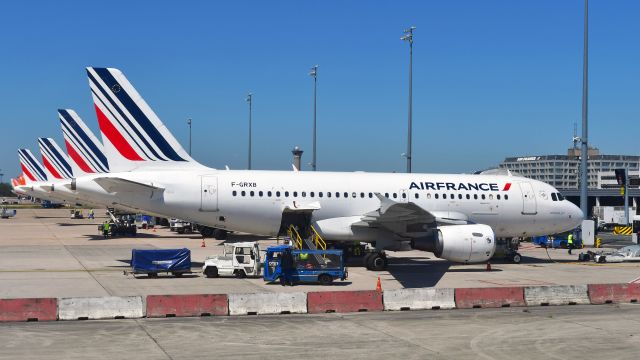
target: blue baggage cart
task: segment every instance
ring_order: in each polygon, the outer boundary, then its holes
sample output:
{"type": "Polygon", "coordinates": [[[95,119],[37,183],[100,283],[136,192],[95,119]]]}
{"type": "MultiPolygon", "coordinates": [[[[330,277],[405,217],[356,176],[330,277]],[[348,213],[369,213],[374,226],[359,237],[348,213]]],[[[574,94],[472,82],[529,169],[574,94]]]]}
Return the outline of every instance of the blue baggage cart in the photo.
{"type": "Polygon", "coordinates": [[[191,258],[189,249],[184,248],[182,249],[158,249],[150,250],[132,249],[131,266],[134,274],[146,274],[150,277],[157,277],[159,273],[170,273],[175,276],[179,277],[186,273],[191,273],[191,258]]]}

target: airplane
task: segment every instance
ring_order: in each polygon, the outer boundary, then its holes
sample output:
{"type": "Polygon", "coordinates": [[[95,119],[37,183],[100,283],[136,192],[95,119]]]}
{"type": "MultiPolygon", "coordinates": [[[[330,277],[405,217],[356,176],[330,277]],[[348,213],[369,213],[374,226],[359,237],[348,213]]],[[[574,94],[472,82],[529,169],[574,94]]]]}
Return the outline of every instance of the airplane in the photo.
{"type": "Polygon", "coordinates": [[[44,187],[48,186],[47,181],[48,181],[47,174],[44,167],[42,165],[34,156],[29,149],[19,149],[18,152],[19,160],[23,174],[22,177],[23,181],[14,190],[19,193],[46,200],[53,202],[58,202],[57,198],[51,196],[44,187]]]}
{"type": "Polygon", "coordinates": [[[272,236],[281,235],[292,226],[298,227],[306,235],[315,233],[334,246],[347,246],[356,242],[369,242],[374,250],[364,257],[365,266],[371,270],[381,270],[387,267],[386,251],[416,249],[433,252],[437,257],[460,263],[479,263],[488,261],[495,252],[496,238],[543,235],[567,231],[577,227],[583,219],[582,210],[568,201],[557,197],[558,190],[543,182],[512,175],[489,175],[296,171],[218,170],[204,166],[189,156],[120,70],[111,68],[87,68],[91,92],[111,173],[91,175],[76,179],[77,190],[91,195],[105,196],[96,190],[96,184],[108,193],[112,203],[188,220],[216,228],[272,236]]]}

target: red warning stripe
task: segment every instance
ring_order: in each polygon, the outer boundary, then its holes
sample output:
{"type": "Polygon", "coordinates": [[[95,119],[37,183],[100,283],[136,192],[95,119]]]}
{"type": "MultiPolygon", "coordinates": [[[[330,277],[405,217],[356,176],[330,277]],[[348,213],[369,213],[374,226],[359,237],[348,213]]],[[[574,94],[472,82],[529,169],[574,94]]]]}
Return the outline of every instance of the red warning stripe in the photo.
{"type": "Polygon", "coordinates": [[[69,155],[72,159],[80,168],[82,170],[86,173],[95,173],[82,158],[69,142],[65,139],[65,144],[67,151],[69,155]]]}
{"type": "Polygon", "coordinates": [[[60,179],[62,179],[62,177],[51,164],[47,159],[45,156],[42,156],[43,163],[45,166],[55,178],[60,179]]]}
{"type": "Polygon", "coordinates": [[[510,189],[511,185],[511,183],[506,183],[503,189],[503,191],[508,191],[510,189]]]}
{"type": "Polygon", "coordinates": [[[120,153],[124,157],[129,160],[136,161],[144,161],[135,151],[129,144],[126,140],[120,133],[113,125],[109,119],[105,116],[98,106],[94,104],[99,123],[100,128],[102,132],[106,135],[109,140],[116,148],[120,153]]]}
{"type": "Polygon", "coordinates": [[[24,165],[24,164],[21,163],[21,167],[22,169],[24,174],[32,181],[36,181],[35,177],[34,177],[24,165]]]}

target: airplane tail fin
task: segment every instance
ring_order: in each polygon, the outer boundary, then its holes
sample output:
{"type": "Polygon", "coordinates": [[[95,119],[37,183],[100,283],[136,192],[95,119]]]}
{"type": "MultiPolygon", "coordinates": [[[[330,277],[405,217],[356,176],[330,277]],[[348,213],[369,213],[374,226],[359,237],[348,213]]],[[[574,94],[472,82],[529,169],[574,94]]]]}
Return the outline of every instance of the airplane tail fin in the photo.
{"type": "Polygon", "coordinates": [[[52,138],[38,138],[38,141],[43,162],[43,163],[49,179],[69,179],[73,178],[73,174],[71,166],[65,154],[62,150],[52,138]]]}
{"type": "Polygon", "coordinates": [[[181,166],[188,167],[200,164],[191,158],[120,70],[112,68],[98,68],[88,67],[87,71],[95,109],[101,132],[106,155],[112,172],[130,170],[148,167],[162,168],[168,166],[181,166]]]}
{"type": "Polygon", "coordinates": [[[96,173],[105,173],[109,172],[109,165],[102,145],[93,133],[75,111],[70,109],[59,109],[58,112],[67,151],[70,161],[74,176],[77,177],[85,174],[96,173]]]}
{"type": "Polygon", "coordinates": [[[47,176],[43,166],[40,163],[33,155],[29,149],[19,149],[18,152],[21,167],[25,176],[27,181],[30,182],[45,181],[47,180],[47,176]]]}

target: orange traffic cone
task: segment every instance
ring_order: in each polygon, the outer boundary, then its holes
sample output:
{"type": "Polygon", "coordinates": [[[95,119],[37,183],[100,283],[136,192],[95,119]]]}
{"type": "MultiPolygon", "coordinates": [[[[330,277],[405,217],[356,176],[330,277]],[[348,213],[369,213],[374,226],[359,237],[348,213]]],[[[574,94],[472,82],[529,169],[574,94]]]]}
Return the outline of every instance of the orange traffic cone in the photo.
{"type": "Polygon", "coordinates": [[[206,247],[205,240],[206,239],[202,238],[201,247],[206,247]]]}
{"type": "Polygon", "coordinates": [[[380,277],[377,278],[376,291],[381,292],[382,292],[381,282],[380,277]]]}
{"type": "Polygon", "coordinates": [[[487,263],[486,267],[486,271],[492,271],[491,265],[488,261],[487,263]]]}

